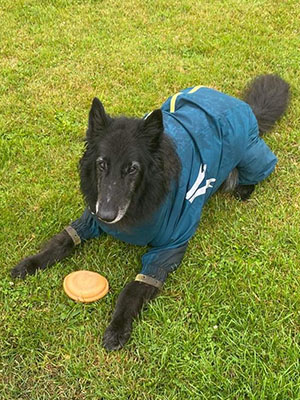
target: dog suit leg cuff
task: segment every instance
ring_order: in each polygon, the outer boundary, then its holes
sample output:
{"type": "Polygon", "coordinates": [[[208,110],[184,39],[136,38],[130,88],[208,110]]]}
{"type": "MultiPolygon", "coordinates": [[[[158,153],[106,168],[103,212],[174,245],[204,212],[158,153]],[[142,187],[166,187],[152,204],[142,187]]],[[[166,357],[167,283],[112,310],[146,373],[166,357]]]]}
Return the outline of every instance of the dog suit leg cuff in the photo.
{"type": "MultiPolygon", "coordinates": [[[[82,215],[81,216],[81,217],[71,223],[70,225],[77,234],[82,242],[84,242],[90,239],[98,237],[103,233],[98,220],[87,208],[82,215]]],[[[71,236],[72,238],[72,234],[71,232],[71,236]]]]}
{"type": "Polygon", "coordinates": [[[81,240],[75,229],[71,226],[68,226],[64,228],[65,230],[69,235],[73,241],[75,246],[81,244],[81,240]]]}
{"type": "Polygon", "coordinates": [[[158,280],[148,275],[140,274],[138,274],[135,279],[135,281],[139,281],[150,285],[155,287],[159,289],[163,286],[164,282],[158,280]]]}

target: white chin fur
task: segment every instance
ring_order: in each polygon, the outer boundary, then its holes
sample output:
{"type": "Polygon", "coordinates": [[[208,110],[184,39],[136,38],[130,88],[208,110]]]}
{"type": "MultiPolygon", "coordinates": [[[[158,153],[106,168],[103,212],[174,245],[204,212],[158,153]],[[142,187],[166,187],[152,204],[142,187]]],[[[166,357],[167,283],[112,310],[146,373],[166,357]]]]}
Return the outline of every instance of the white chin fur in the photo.
{"type": "Polygon", "coordinates": [[[95,206],[96,214],[98,214],[99,204],[99,199],[96,203],[96,208],[95,206]]]}

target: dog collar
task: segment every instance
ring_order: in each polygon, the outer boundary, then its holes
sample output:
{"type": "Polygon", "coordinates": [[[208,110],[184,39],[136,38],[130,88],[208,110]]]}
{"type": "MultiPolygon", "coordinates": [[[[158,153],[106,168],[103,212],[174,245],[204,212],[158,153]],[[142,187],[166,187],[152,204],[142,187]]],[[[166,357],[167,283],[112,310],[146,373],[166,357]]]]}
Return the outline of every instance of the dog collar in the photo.
{"type": "Polygon", "coordinates": [[[69,235],[73,241],[75,246],[79,245],[81,242],[81,240],[75,229],[71,226],[66,226],[64,229],[69,235]]]}
{"type": "Polygon", "coordinates": [[[138,274],[135,279],[135,281],[137,281],[145,283],[155,287],[159,289],[163,286],[163,282],[156,279],[148,275],[140,274],[138,274]]]}

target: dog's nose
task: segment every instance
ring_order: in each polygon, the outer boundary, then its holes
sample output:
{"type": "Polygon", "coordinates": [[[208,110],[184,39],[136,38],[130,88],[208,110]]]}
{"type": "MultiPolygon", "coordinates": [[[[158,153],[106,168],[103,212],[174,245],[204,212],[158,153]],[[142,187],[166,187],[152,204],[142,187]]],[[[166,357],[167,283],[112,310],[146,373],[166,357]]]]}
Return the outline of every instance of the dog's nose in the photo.
{"type": "Polygon", "coordinates": [[[110,223],[113,221],[117,218],[117,211],[106,209],[100,209],[99,211],[98,209],[97,216],[104,222],[110,223]]]}

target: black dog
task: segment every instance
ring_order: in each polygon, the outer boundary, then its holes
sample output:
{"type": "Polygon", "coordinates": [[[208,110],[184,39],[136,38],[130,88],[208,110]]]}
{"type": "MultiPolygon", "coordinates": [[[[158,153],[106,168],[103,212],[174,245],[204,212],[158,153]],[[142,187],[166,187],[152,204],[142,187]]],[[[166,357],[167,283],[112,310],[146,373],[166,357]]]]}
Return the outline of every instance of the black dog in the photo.
{"type": "Polygon", "coordinates": [[[241,200],[247,200],[257,184],[272,172],[276,163],[276,158],[258,134],[270,130],[287,108],[289,96],[289,85],[276,75],[264,75],[255,79],[245,91],[243,102],[208,88],[196,87],[187,89],[169,98],[160,110],[155,110],[142,119],[120,117],[113,118],[106,114],[100,101],[95,98],[90,112],[86,140],[86,150],[80,162],[81,189],[88,206],[83,216],[52,238],[40,252],[21,261],[12,271],[12,276],[24,278],[28,274],[32,274],[38,269],[43,269],[71,254],[75,245],[106,232],[122,240],[143,245],[150,244],[153,248],[144,256],[142,273],[124,288],[120,295],[110,324],[106,330],[103,341],[105,347],[110,350],[121,348],[130,337],[133,320],[140,312],[144,304],[156,296],[168,274],[179,266],[189,239],[195,231],[200,218],[203,205],[212,194],[221,187],[227,191],[231,191],[241,200]]]}

